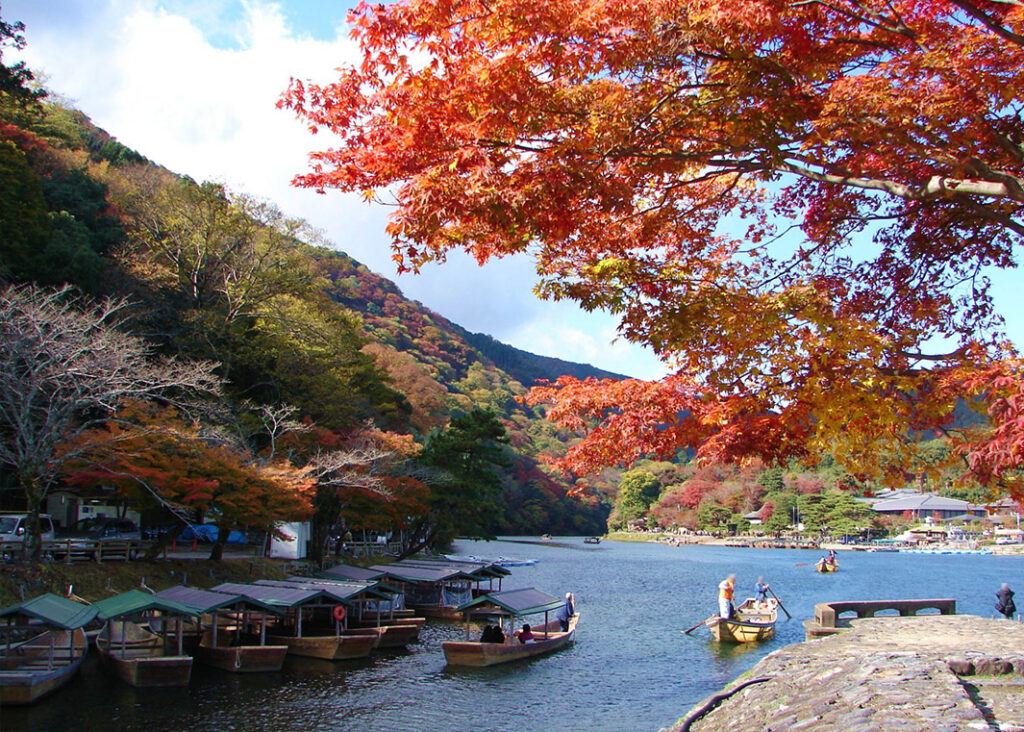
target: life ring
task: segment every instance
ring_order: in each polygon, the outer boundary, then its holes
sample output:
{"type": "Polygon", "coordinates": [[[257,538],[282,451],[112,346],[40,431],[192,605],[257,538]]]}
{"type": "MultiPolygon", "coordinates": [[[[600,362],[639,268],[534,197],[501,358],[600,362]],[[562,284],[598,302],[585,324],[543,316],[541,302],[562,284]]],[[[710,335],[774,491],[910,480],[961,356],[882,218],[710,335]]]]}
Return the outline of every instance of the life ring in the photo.
{"type": "Polygon", "coordinates": [[[333,617],[337,622],[341,622],[345,619],[346,613],[344,606],[340,605],[334,607],[333,612],[333,617]]]}

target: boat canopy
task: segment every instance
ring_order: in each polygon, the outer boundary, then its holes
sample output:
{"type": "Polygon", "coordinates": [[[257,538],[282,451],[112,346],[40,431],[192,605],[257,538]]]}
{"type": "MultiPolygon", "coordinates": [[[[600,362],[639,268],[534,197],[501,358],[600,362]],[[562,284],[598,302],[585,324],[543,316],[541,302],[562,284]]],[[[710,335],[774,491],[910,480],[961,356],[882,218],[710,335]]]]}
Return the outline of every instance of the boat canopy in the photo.
{"type": "Polygon", "coordinates": [[[433,583],[452,582],[462,580],[477,582],[480,578],[473,574],[460,569],[431,568],[427,567],[400,565],[396,563],[392,565],[375,565],[371,568],[380,571],[385,579],[392,578],[399,581],[411,583],[433,583]]]}
{"type": "Polygon", "coordinates": [[[186,587],[180,585],[158,592],[156,596],[199,609],[203,613],[213,613],[224,610],[252,609],[281,615],[280,609],[274,605],[237,593],[229,593],[186,587]]]}
{"type": "Polygon", "coordinates": [[[421,567],[439,569],[458,570],[472,574],[480,579],[502,578],[511,574],[510,570],[495,563],[443,560],[424,560],[408,559],[393,563],[391,567],[421,567]]]}
{"type": "Polygon", "coordinates": [[[370,569],[362,567],[341,564],[324,571],[322,574],[331,579],[366,581],[372,581],[380,579],[384,573],[378,570],[370,569]]]}
{"type": "Polygon", "coordinates": [[[145,612],[157,610],[166,615],[173,615],[197,617],[204,611],[200,608],[134,589],[124,593],[98,601],[93,605],[98,611],[97,618],[103,622],[115,618],[140,615],[145,612]]]}
{"type": "Polygon", "coordinates": [[[82,604],[50,593],[42,595],[6,608],[0,611],[0,618],[8,618],[21,617],[40,622],[48,626],[68,630],[74,630],[87,624],[95,618],[98,612],[95,606],[82,604]]]}
{"type": "Polygon", "coordinates": [[[457,613],[470,610],[496,608],[503,610],[512,615],[529,615],[555,611],[564,605],[564,600],[533,588],[518,589],[501,591],[485,594],[456,608],[457,613]]]}
{"type": "Polygon", "coordinates": [[[257,584],[224,583],[211,589],[215,591],[233,593],[276,607],[291,609],[305,605],[316,604],[322,605],[335,602],[330,594],[320,589],[306,589],[297,585],[293,587],[286,586],[282,587],[257,584]]]}
{"type": "MultiPolygon", "coordinates": [[[[298,584],[323,585],[328,586],[337,585],[345,587],[349,586],[354,587],[361,587],[390,595],[403,593],[401,589],[382,580],[349,580],[315,577],[317,578],[289,576],[284,579],[285,582],[292,582],[298,584]]],[[[274,582],[269,580],[262,580],[258,582],[274,582]]]]}
{"type": "Polygon", "coordinates": [[[286,580],[259,580],[255,583],[261,586],[319,591],[325,593],[334,601],[346,604],[354,604],[359,600],[367,600],[390,599],[390,595],[376,588],[380,583],[373,585],[312,580],[294,577],[286,580]]]}

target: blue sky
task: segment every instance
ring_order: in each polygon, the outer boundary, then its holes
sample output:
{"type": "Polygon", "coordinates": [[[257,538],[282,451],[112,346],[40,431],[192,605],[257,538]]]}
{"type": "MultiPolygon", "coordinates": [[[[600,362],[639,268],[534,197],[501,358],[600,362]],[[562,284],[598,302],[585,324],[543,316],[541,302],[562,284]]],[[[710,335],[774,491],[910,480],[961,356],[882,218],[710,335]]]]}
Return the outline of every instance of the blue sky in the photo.
{"type": "MultiPolygon", "coordinates": [[[[306,169],[307,153],[327,141],[312,136],[289,114],[274,107],[291,76],[322,82],[332,80],[334,67],[358,60],[344,18],[353,1],[291,0],[275,3],[258,0],[1,0],[4,20],[25,22],[28,45],[22,56],[47,84],[125,144],[178,173],[225,183],[233,189],[273,200],[289,215],[306,218],[340,248],[382,275],[396,281],[405,294],[468,329],[481,332],[534,353],[578,361],[641,378],[658,378],[666,370],[649,351],[615,340],[615,320],[603,314],[584,313],[570,303],[540,302],[530,291],[536,280],[532,262],[522,257],[479,267],[467,257],[454,254],[444,266],[430,266],[418,275],[396,276],[384,230],[386,210],[334,192],[324,196],[291,187],[290,178],[306,169]]],[[[1018,270],[992,273],[998,310],[1006,316],[1008,333],[1017,345],[1024,342],[1024,290],[1018,270]]]]}
{"type": "MultiPolygon", "coordinates": [[[[290,114],[274,107],[292,76],[326,83],[339,65],[357,60],[344,17],[352,2],[298,0],[276,3],[254,0],[2,0],[3,19],[25,22],[28,47],[20,55],[47,85],[128,146],[172,170],[199,180],[219,180],[234,190],[274,200],[287,214],[307,219],[338,247],[376,272],[395,281],[407,295],[462,326],[535,353],[582,362],[640,378],[658,378],[665,370],[650,352],[615,339],[616,320],[606,315],[584,313],[570,303],[541,302],[531,292],[536,279],[532,261],[522,257],[479,267],[465,255],[452,256],[444,266],[430,266],[418,275],[396,276],[384,231],[386,210],[334,192],[324,196],[291,187],[290,178],[306,169],[307,153],[325,141],[310,135],[290,114]]],[[[5,60],[19,57],[8,48],[5,60]]]]}

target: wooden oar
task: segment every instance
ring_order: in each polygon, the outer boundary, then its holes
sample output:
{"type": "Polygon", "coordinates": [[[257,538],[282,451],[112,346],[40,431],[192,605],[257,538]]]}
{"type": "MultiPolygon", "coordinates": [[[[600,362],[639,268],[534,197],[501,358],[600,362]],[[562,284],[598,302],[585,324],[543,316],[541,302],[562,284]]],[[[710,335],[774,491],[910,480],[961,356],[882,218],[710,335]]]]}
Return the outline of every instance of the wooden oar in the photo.
{"type": "Polygon", "coordinates": [[[784,606],[781,601],[774,592],[769,587],[768,591],[777,602],[779,607],[783,610],[787,616],[787,620],[792,619],[792,616],[784,606]]]}
{"type": "Polygon", "coordinates": [[[707,620],[704,620],[688,629],[684,631],[685,634],[689,634],[693,631],[707,623],[707,620]]]}
{"type": "Polygon", "coordinates": [[[798,563],[793,566],[798,567],[808,566],[808,563],[798,563]]]}

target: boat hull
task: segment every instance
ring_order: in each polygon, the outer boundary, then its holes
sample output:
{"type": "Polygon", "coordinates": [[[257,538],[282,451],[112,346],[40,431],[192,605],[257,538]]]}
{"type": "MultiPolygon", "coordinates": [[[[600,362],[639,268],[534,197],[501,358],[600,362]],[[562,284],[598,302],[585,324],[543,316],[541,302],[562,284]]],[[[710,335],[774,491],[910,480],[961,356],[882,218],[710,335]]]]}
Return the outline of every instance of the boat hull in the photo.
{"type": "Polygon", "coordinates": [[[210,633],[205,633],[196,650],[196,658],[205,664],[224,670],[237,673],[266,672],[280,671],[289,648],[285,645],[265,645],[213,646],[210,633]]]}
{"type": "Polygon", "coordinates": [[[49,631],[36,636],[20,646],[27,652],[15,658],[3,657],[0,661],[0,705],[29,705],[62,687],[74,676],[84,660],[88,646],[85,632],[80,628],[73,631],[49,631]],[[48,668],[51,635],[53,637],[56,654],[52,668],[48,668]]]}
{"type": "Polygon", "coordinates": [[[579,615],[572,615],[568,631],[552,630],[535,632],[537,639],[534,643],[521,644],[513,637],[502,643],[461,642],[447,641],[442,643],[446,661],[450,666],[487,667],[507,663],[542,655],[564,648],[574,642],[574,635],[579,615]]]}
{"type": "Polygon", "coordinates": [[[818,572],[821,573],[830,573],[838,571],[838,562],[829,562],[825,560],[819,560],[819,562],[815,565],[818,572]]]}
{"type": "Polygon", "coordinates": [[[771,600],[759,603],[749,598],[735,610],[734,616],[728,619],[714,616],[705,621],[713,637],[719,642],[734,643],[750,643],[768,640],[774,636],[774,629],[777,619],[777,601],[771,600]]]}
{"type": "Polygon", "coordinates": [[[102,664],[121,680],[135,687],[149,688],[189,686],[193,661],[192,656],[165,654],[163,638],[135,626],[125,643],[121,643],[118,630],[114,629],[108,624],[96,638],[96,645],[102,664]]]}
{"type": "Polygon", "coordinates": [[[289,655],[334,661],[355,659],[368,657],[378,642],[378,635],[371,633],[362,633],[349,635],[311,636],[300,637],[268,634],[267,638],[268,642],[285,646],[289,655]]]}

